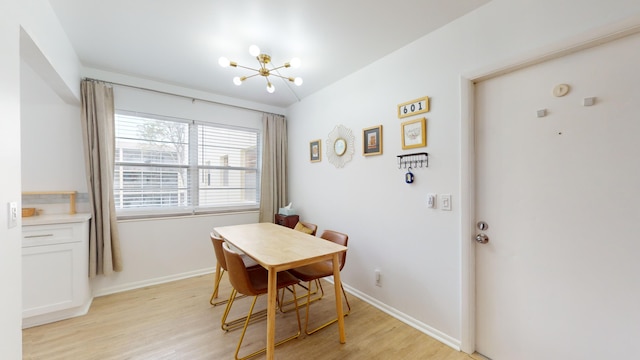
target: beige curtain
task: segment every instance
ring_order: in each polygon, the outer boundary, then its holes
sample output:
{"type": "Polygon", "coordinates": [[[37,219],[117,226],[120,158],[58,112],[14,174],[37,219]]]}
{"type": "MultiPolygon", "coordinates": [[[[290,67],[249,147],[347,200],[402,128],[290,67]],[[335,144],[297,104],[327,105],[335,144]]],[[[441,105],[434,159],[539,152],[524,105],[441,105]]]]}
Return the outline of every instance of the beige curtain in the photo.
{"type": "Polygon", "coordinates": [[[89,276],[92,278],[99,274],[109,275],[112,271],[122,271],[122,263],[119,238],[113,193],[113,184],[115,136],[114,100],[112,87],[104,83],[92,80],[83,80],[81,84],[82,127],[85,158],[85,163],[91,212],[89,244],[89,276]]]}
{"type": "Polygon", "coordinates": [[[261,185],[260,198],[260,211],[259,222],[274,222],[274,213],[277,213],[279,207],[285,206],[287,202],[287,134],[286,121],[285,116],[265,113],[262,118],[263,124],[263,140],[261,185]]]}

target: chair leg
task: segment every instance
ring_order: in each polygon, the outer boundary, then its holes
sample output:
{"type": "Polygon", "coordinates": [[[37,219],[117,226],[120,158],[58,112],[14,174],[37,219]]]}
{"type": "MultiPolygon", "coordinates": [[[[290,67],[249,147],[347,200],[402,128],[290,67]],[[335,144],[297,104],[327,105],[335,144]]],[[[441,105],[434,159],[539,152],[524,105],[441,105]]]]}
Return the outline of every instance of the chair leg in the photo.
{"type": "MultiPolygon", "coordinates": [[[[247,296],[245,295],[239,295],[235,289],[232,289],[229,299],[224,301],[228,304],[227,305],[221,319],[221,329],[227,332],[241,327],[245,321],[247,317],[246,316],[235,319],[227,322],[227,318],[230,312],[231,307],[236,299],[240,299],[247,296]]],[[[267,317],[267,311],[268,310],[264,309],[252,315],[252,322],[256,322],[263,319],[267,317]]]]}
{"type": "MultiPolygon", "coordinates": [[[[259,295],[255,296],[246,319],[243,330],[240,337],[234,356],[235,360],[244,360],[266,352],[266,347],[243,357],[239,358],[238,355],[248,326],[250,322],[253,310],[259,295]]],[[[298,329],[297,333],[285,339],[276,342],[274,346],[278,346],[284,343],[299,337],[301,333],[301,323],[297,303],[297,299],[295,291],[295,287],[293,285],[292,289],[294,296],[295,307],[296,311],[296,316],[298,324],[298,329]]]]}
{"type": "MultiPolygon", "coordinates": [[[[227,304],[229,300],[227,299],[216,302],[212,301],[217,298],[218,298],[218,294],[220,283],[225,272],[225,270],[217,267],[213,293],[210,299],[210,304],[214,306],[222,305],[227,304]]],[[[240,299],[246,297],[246,295],[238,295],[237,294],[236,299],[240,299]]]]}
{"type": "Polygon", "coordinates": [[[229,330],[229,325],[226,321],[227,318],[233,303],[235,299],[235,296],[237,292],[234,288],[232,291],[228,300],[227,299],[227,304],[223,313],[223,315],[221,319],[221,326],[222,330],[227,331],[229,330]]]}
{"type": "MultiPolygon", "coordinates": [[[[294,300],[284,300],[286,291],[292,292],[288,287],[282,289],[278,296],[278,300],[280,305],[279,310],[284,313],[291,311],[293,309],[285,309],[285,307],[294,303],[294,300]]],[[[321,295],[317,297],[312,299],[311,302],[319,300],[324,296],[324,292],[319,280],[317,279],[313,281],[315,285],[315,289],[311,293],[311,295],[316,295],[319,289],[321,291],[321,295]]],[[[306,286],[302,284],[297,284],[305,290],[309,290],[312,282],[308,282],[306,286]]],[[[298,301],[304,298],[307,298],[307,295],[303,295],[295,299],[298,301]]]]}
{"type": "MultiPolygon", "coordinates": [[[[314,329],[309,331],[308,329],[309,319],[309,308],[311,303],[310,298],[311,294],[308,290],[307,298],[308,298],[306,307],[305,326],[305,334],[310,335],[338,321],[337,317],[314,329]]],[[[344,297],[347,307],[348,311],[342,315],[346,316],[350,314],[351,309],[346,293],[342,284],[341,285],[341,291],[344,297]]]]}
{"type": "Polygon", "coordinates": [[[228,300],[218,301],[220,302],[214,302],[214,299],[218,298],[218,292],[220,283],[222,278],[224,274],[224,270],[220,268],[222,267],[218,264],[216,266],[216,273],[214,283],[214,289],[210,299],[210,304],[214,306],[215,306],[227,303],[228,300]]]}

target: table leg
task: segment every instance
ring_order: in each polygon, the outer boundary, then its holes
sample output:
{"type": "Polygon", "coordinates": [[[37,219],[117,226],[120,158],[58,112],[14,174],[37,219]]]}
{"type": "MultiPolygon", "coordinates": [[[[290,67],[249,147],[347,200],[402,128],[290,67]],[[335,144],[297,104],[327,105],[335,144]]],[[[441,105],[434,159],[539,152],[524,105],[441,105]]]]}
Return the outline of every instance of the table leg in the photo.
{"type": "Polygon", "coordinates": [[[270,268],[268,271],[268,288],[267,321],[267,339],[266,356],[267,360],[274,360],[275,338],[275,323],[276,307],[277,285],[277,270],[270,268]]]}
{"type": "Polygon", "coordinates": [[[333,266],[334,284],[336,304],[336,308],[340,339],[340,343],[344,344],[346,341],[344,326],[344,319],[342,302],[341,283],[339,263],[339,259],[340,253],[336,253],[333,257],[333,266]]]}

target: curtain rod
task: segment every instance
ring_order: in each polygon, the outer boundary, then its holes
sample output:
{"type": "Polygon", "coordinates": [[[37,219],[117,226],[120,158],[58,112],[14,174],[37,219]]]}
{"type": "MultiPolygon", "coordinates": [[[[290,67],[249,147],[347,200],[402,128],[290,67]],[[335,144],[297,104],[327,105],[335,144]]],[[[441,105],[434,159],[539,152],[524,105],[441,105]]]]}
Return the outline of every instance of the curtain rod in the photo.
{"type": "MultiPolygon", "coordinates": [[[[113,85],[121,86],[146,91],[167,95],[179,97],[187,99],[191,99],[193,104],[196,100],[199,101],[240,109],[247,110],[260,113],[266,113],[273,114],[268,112],[241,106],[224,103],[215,101],[183,95],[152,89],[131,85],[98,79],[86,77],[84,77],[84,80],[100,81],[106,83],[113,85]]],[[[285,116],[282,114],[274,114],[276,115],[285,116]]]]}

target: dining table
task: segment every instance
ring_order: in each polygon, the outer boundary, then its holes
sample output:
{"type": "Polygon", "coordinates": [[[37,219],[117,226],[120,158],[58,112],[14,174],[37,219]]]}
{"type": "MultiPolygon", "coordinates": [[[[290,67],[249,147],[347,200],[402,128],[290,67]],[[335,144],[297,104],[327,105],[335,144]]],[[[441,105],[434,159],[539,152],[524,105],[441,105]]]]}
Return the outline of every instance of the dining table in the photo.
{"type": "Polygon", "coordinates": [[[344,344],[346,340],[342,302],[339,256],[342,252],[347,251],[347,247],[287,227],[272,223],[251,223],[246,224],[216,227],[214,229],[223,239],[253,259],[259,264],[268,270],[267,337],[266,358],[270,360],[274,359],[275,341],[275,319],[277,306],[277,276],[278,272],[313,263],[333,259],[333,275],[339,338],[340,343],[344,344]]]}

